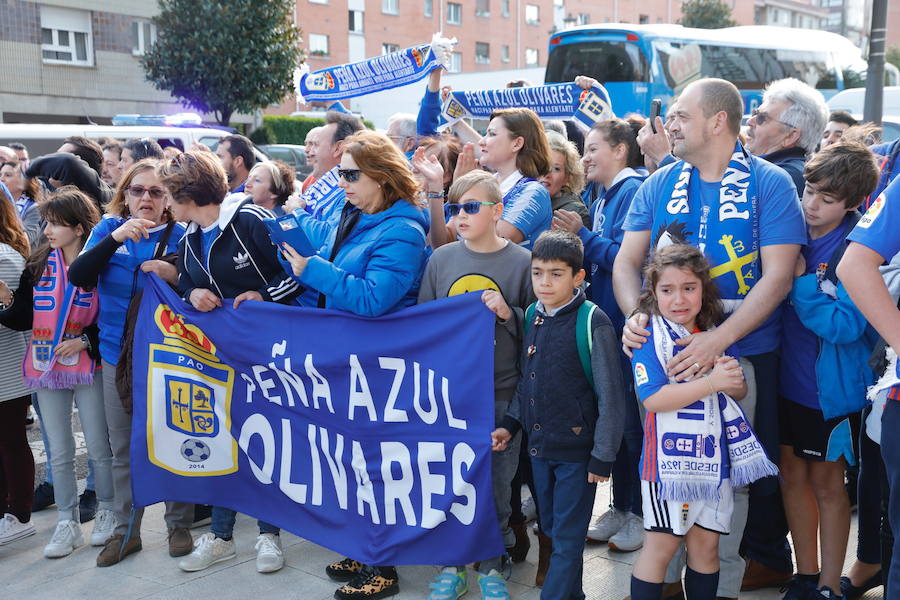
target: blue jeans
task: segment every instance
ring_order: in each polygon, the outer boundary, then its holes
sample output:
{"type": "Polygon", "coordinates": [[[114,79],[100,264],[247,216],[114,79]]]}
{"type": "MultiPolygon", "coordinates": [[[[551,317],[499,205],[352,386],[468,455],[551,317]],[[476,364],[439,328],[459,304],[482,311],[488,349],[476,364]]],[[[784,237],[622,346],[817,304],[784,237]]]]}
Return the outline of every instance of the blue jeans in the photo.
{"type": "Polygon", "coordinates": [[[900,400],[892,400],[888,399],[886,404],[882,420],[881,452],[890,490],[890,497],[888,503],[888,512],[894,539],[892,556],[890,566],[890,572],[887,580],[886,597],[895,599],[900,597],[900,436],[890,434],[900,430],[900,400]]]}
{"type": "Polygon", "coordinates": [[[583,556],[586,535],[592,514],[596,485],[587,483],[588,462],[564,462],[532,458],[532,470],[543,532],[551,538],[553,548],[549,567],[541,594],[541,600],[584,600],[585,596],[582,586],[583,556]]]}
{"type": "MultiPolygon", "coordinates": [[[[237,513],[233,510],[223,507],[213,506],[211,513],[211,532],[217,537],[224,539],[230,539],[232,536],[237,513]]],[[[281,532],[279,528],[260,520],[257,520],[260,534],[273,534],[277,535],[281,532]]]]}
{"type": "MultiPolygon", "coordinates": [[[[629,385],[630,392],[626,396],[631,401],[627,402],[623,439],[612,468],[612,485],[613,506],[619,510],[629,512],[642,517],[642,509],[641,490],[639,474],[639,463],[642,451],[643,439],[643,428],[639,411],[638,402],[633,392],[633,386],[629,385]]],[[[629,367],[625,381],[631,381],[633,377],[629,367]]]]}
{"type": "MultiPolygon", "coordinates": [[[[45,472],[45,482],[53,486],[52,456],[51,449],[44,426],[37,394],[32,394],[32,405],[41,423],[41,436],[47,458],[45,472]]],[[[95,479],[93,462],[89,457],[88,462],[88,469],[85,490],[95,490],[95,479]]]]}

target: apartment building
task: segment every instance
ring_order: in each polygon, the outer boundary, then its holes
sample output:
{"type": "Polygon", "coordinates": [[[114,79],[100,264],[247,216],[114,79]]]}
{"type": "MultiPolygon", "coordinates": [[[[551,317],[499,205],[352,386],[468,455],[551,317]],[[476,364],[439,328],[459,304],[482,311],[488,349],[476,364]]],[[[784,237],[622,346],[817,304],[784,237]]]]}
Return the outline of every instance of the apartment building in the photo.
{"type": "MultiPolygon", "coordinates": [[[[156,90],[145,78],[139,59],[155,40],[155,29],[149,19],[158,11],[156,0],[0,0],[0,122],[19,123],[87,123],[109,124],[113,115],[125,113],[160,114],[185,111],[184,107],[167,93],[156,90]]],[[[250,117],[237,115],[234,122],[250,121],[250,117]]]]}

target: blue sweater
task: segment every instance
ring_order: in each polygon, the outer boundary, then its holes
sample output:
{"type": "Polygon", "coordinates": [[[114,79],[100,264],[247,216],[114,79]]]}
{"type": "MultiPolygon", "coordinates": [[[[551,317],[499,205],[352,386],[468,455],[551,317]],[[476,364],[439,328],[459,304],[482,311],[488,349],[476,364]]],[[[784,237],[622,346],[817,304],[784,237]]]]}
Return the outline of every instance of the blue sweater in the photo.
{"type": "Polygon", "coordinates": [[[317,221],[302,211],[295,211],[295,216],[314,246],[320,246],[319,252],[309,259],[307,266],[297,279],[301,284],[326,296],[326,308],[338,309],[364,316],[379,316],[417,303],[418,290],[426,260],[426,236],[428,217],[425,211],[400,198],[390,208],[375,214],[361,213],[358,221],[339,249],[333,261],[329,261],[339,228],[317,221]]]}

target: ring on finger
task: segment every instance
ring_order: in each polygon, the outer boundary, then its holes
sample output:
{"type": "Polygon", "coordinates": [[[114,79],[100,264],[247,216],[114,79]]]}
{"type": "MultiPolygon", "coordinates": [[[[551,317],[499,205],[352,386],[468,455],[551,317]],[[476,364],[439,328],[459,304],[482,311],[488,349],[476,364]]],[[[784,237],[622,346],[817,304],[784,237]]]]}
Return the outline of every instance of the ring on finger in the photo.
{"type": "Polygon", "coordinates": [[[698,372],[701,368],[699,364],[695,362],[692,366],[695,367],[698,372]]]}

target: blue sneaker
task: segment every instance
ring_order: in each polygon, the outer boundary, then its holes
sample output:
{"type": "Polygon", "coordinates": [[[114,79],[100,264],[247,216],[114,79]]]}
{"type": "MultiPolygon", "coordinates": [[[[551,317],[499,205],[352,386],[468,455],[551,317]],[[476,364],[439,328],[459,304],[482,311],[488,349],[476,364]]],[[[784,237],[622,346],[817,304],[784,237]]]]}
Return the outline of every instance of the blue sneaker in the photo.
{"type": "Polygon", "coordinates": [[[815,600],[817,579],[811,580],[805,577],[795,575],[785,587],[780,590],[783,594],[782,600],[815,600]]]}
{"type": "Polygon", "coordinates": [[[445,567],[442,571],[438,573],[434,582],[428,585],[432,590],[427,600],[456,600],[466,594],[468,590],[467,579],[467,574],[465,569],[459,570],[455,567],[445,567]]]}
{"type": "Polygon", "coordinates": [[[487,575],[481,574],[478,581],[483,600],[510,600],[510,596],[506,584],[506,580],[496,569],[492,569],[487,575]]]}

